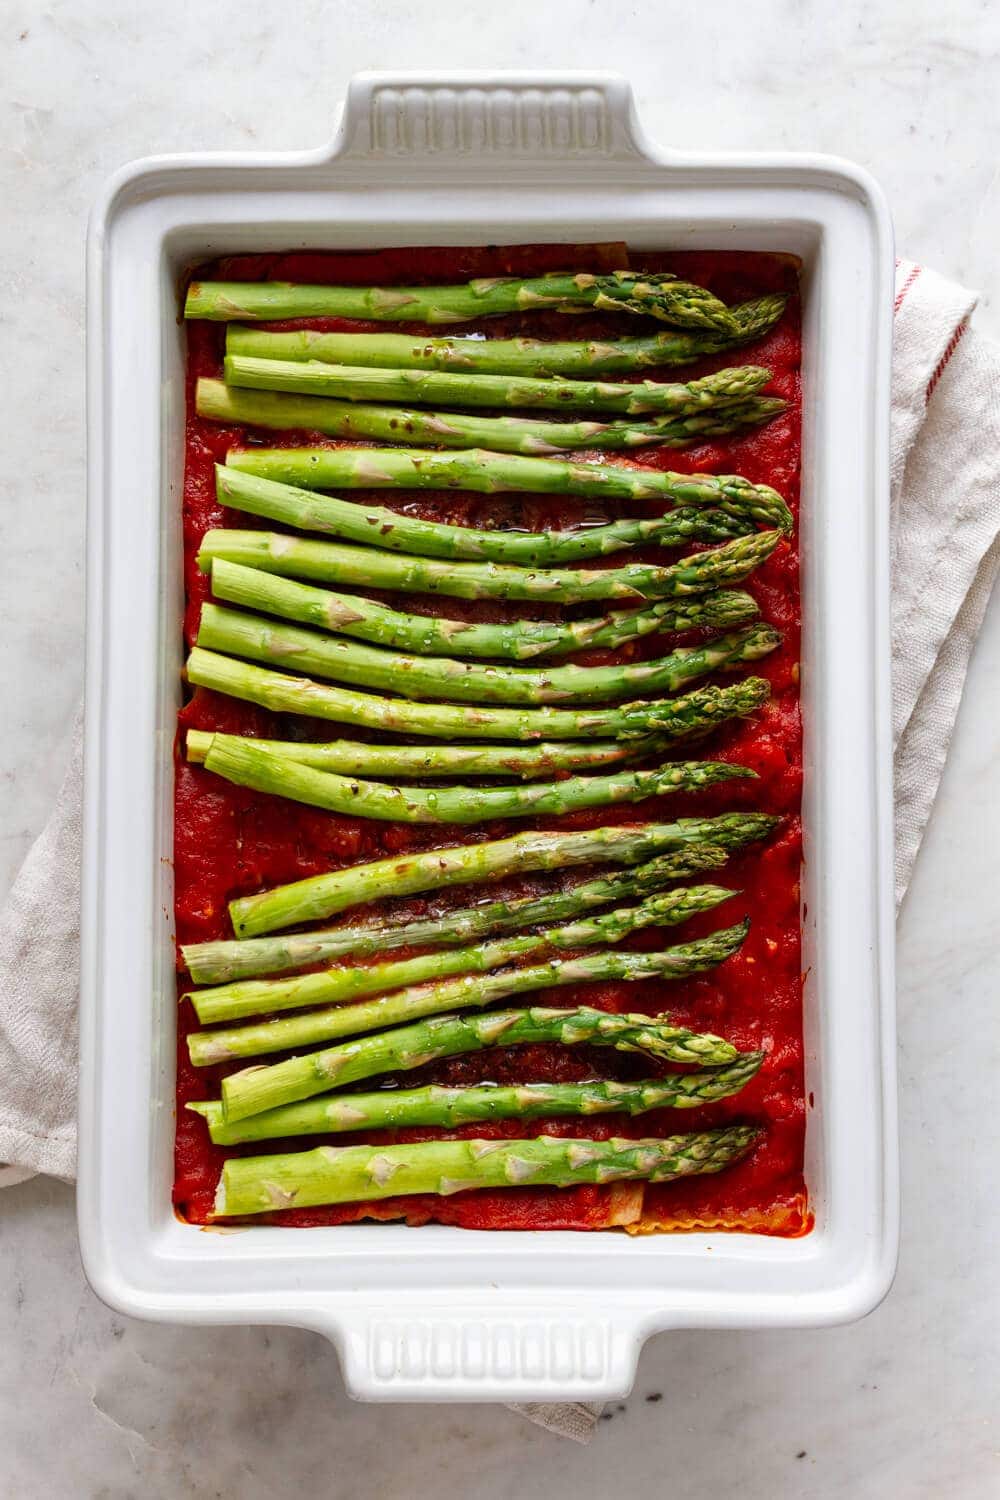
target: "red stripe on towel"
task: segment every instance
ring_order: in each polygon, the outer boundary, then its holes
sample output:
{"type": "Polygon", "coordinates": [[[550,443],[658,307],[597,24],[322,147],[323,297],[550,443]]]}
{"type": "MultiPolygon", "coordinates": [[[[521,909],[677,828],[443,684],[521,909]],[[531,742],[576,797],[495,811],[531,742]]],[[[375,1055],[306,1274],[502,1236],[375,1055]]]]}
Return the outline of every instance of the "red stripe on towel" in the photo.
{"type": "Polygon", "coordinates": [[[903,284],[894,301],[894,314],[898,312],[906,296],[923,269],[921,265],[914,265],[909,272],[903,284]]]}
{"type": "Polygon", "coordinates": [[[968,326],[968,320],[966,317],[955,329],[928,383],[925,395],[925,402],[929,402],[940,379],[968,326]]]}

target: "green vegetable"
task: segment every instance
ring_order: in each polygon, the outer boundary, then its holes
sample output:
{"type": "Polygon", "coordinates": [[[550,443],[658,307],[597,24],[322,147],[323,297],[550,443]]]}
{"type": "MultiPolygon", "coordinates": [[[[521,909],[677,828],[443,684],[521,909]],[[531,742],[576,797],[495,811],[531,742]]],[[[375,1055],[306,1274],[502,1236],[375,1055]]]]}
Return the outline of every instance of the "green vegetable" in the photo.
{"type": "MultiPolygon", "coordinates": [[[[758,605],[748,593],[724,590],[677,600],[658,601],[641,609],[581,620],[543,621],[519,619],[497,624],[456,621],[429,615],[403,614],[366,597],[336,593],[216,557],[211,564],[212,593],[216,598],[341,634],[420,654],[521,660],[597,647],[610,648],[651,633],[706,628],[731,628],[757,617],[758,605]]],[[[209,533],[222,539],[234,533],[209,533]]]]}
{"type": "Polygon", "coordinates": [[[593,600],[624,600],[637,604],[650,597],[674,598],[713,591],[744,579],[771,554],[781,537],[777,530],[738,537],[723,546],[697,553],[669,566],[632,563],[608,569],[542,570],[484,562],[454,562],[261,531],[223,530],[206,531],[202,539],[197,563],[208,572],[218,558],[270,572],[351,586],[434,594],[461,598],[546,603],[578,603],[593,600]]]}
{"type": "Polygon", "coordinates": [[[215,1200],[215,1217],[251,1215],[292,1208],[429,1193],[445,1195],[477,1188],[504,1188],[545,1185],[559,1187],[627,1180],[659,1182],[720,1171],[750,1151],[761,1132],[746,1125],[659,1139],[586,1140],[546,1136],[521,1140],[439,1140],[388,1146],[320,1147],[304,1152],[226,1159],[215,1200]]]}
{"type": "Polygon", "coordinates": [[[382,321],[445,323],[544,309],[575,313],[593,309],[648,315],[675,326],[704,329],[730,336],[738,332],[738,325],[729,309],[707,290],[666,273],[647,275],[641,272],[620,271],[603,274],[554,274],[531,278],[484,277],[461,285],[368,287],[312,285],[275,281],[247,282],[191,282],[185,302],[185,317],[219,320],[270,320],[307,317],[340,317],[382,321]]]}
{"type": "Polygon", "coordinates": [[[282,1107],[227,1125],[220,1101],[189,1103],[186,1108],[205,1117],[213,1144],[230,1145],[269,1139],[348,1131],[392,1129],[417,1126],[451,1129],[478,1122],[512,1118],[528,1120],[564,1116],[624,1113],[634,1116],[651,1110],[696,1108],[738,1093],[759,1071],[764,1053],[743,1053],[729,1066],[706,1072],[676,1073],[635,1082],[529,1083],[506,1086],[486,1084],[462,1088],[448,1088],[435,1085],[409,1089],[384,1089],[366,1093],[336,1094],[282,1107]]]}
{"type": "Polygon", "coordinates": [[[566,376],[588,378],[639,372],[647,368],[679,365],[759,339],[775,325],[784,312],[787,298],[773,293],[730,308],[738,331],[730,336],[704,330],[662,332],[643,337],[589,342],[558,342],[528,338],[431,337],[394,333],[325,333],[307,329],[288,332],[271,332],[230,323],[226,330],[226,353],[233,355],[295,360],[315,359],[336,364],[394,369],[443,370],[482,374],[500,373],[532,377],[566,376]]]}
{"type": "MultiPolygon", "coordinates": [[[[328,363],[303,351],[302,359],[283,357],[280,352],[274,357],[227,353],[224,366],[225,382],[231,386],[317,395],[351,401],[425,405],[443,408],[535,408],[545,411],[584,411],[630,417],[650,415],[672,419],[692,417],[746,406],[771,379],[771,370],[752,365],[727,368],[687,383],[658,383],[649,379],[636,383],[515,377],[458,371],[442,373],[402,368],[384,369],[328,363]]],[[[242,334],[257,341],[324,338],[311,333],[275,335],[231,327],[227,332],[227,348],[242,334]]],[[[369,338],[365,335],[333,335],[337,338],[369,338]]]]}
{"type": "MultiPolygon", "coordinates": [[[[479,746],[449,745],[432,742],[412,745],[363,743],[340,740],[313,742],[240,738],[242,742],[314,769],[349,776],[418,778],[499,775],[531,779],[558,771],[602,769],[646,757],[663,747],[656,741],[545,742],[522,746],[487,744],[479,746]]],[[[188,762],[202,764],[215,738],[225,742],[233,737],[207,731],[187,730],[185,743],[188,762]]]]}
{"type": "Polygon", "coordinates": [[[612,736],[623,739],[646,738],[653,734],[675,738],[707,729],[730,718],[749,714],[767,700],[770,690],[766,680],[750,677],[723,687],[704,687],[677,698],[598,708],[538,708],[477,707],[382,698],[301,677],[292,677],[197,647],[189,654],[186,670],[189,682],[280,712],[294,713],[396,733],[412,733],[441,738],[535,741],[548,738],[575,739],[612,736]]]}
{"type": "Polygon", "coordinates": [[[781,645],[781,633],[762,623],[689,647],[678,648],[668,656],[647,661],[597,667],[565,666],[533,667],[471,663],[454,658],[412,655],[386,650],[207,603],[203,606],[197,642],[202,647],[248,658],[282,669],[290,669],[411,699],[480,704],[580,704],[627,700],[681,691],[693,681],[712,672],[760,660],[781,645]]]}
{"type": "MultiPolygon", "coordinates": [[[[196,385],[196,411],[201,417],[227,424],[262,427],[273,430],[306,430],[337,437],[455,448],[489,448],[496,452],[550,454],[579,449],[629,450],[659,444],[678,448],[764,424],[786,408],[779,398],[758,398],[721,410],[680,417],[663,417],[643,422],[623,420],[598,422],[592,419],[560,422],[536,418],[472,415],[460,412],[432,411],[331,399],[319,394],[285,394],[305,386],[305,380],[282,378],[282,372],[305,368],[278,361],[245,361],[250,366],[269,366],[273,373],[244,371],[243,386],[263,385],[263,389],[247,389],[202,377],[196,385]]],[[[227,360],[227,380],[232,377],[227,360]]]]}
{"type": "Polygon", "coordinates": [[[561,814],[572,810],[637,802],[679,791],[695,791],[730,780],[756,775],[742,767],[724,762],[671,762],[653,771],[617,771],[605,776],[575,777],[520,786],[456,786],[431,789],[399,786],[321,771],[248,743],[242,737],[217,735],[205,758],[205,768],[233,783],[340,814],[411,824],[474,824],[492,819],[561,814]]]}
{"type": "Polygon", "coordinates": [[[752,532],[752,522],[711,507],[704,514],[686,507],[649,520],[617,520],[600,526],[564,531],[524,532],[481,530],[417,518],[389,509],[323,495],[216,465],[216,494],[224,507],[274,520],[298,529],[322,533],[385,551],[481,563],[485,561],[531,567],[574,564],[643,544],[682,545],[688,540],[724,540],[752,532]]]}

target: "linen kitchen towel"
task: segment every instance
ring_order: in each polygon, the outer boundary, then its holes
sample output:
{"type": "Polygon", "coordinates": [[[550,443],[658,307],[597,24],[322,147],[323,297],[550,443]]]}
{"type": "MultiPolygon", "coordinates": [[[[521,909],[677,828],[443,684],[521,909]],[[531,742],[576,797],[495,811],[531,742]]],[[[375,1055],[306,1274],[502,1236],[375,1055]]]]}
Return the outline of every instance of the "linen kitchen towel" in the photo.
{"type": "MultiPolygon", "coordinates": [[[[902,901],[938,787],[971,655],[1000,561],[1000,350],[968,326],[976,295],[916,264],[900,261],[896,273],[892,412],[893,726],[895,751],[896,897],[902,901]]],[[[77,723],[68,772],[50,821],[30,852],[0,915],[0,1164],[0,1186],[39,1172],[72,1180],[75,1168],[76,1007],[79,936],[79,881],[82,757],[77,723]]],[[[598,1405],[527,1404],[513,1408],[545,1428],[585,1443],[600,1414],[598,1405]]]]}

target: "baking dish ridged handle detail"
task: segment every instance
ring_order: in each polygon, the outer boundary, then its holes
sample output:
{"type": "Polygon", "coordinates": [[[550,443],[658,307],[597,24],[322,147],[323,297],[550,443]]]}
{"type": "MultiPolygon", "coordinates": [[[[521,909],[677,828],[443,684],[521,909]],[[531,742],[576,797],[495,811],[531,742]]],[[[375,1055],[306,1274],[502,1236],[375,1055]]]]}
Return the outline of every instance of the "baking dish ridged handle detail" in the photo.
{"type": "Polygon", "coordinates": [[[511,72],[495,74],[398,74],[374,72],[355,75],[350,84],[341,125],[337,156],[370,159],[429,157],[455,159],[519,160],[524,164],[599,158],[646,158],[649,152],[637,122],[632,91],[626,80],[612,74],[511,72]]]}
{"type": "Polygon", "coordinates": [[[626,1323],[591,1317],[577,1308],[576,1313],[523,1309],[483,1317],[482,1306],[426,1316],[394,1316],[387,1312],[338,1316],[323,1330],[339,1349],[347,1391],[354,1399],[384,1401],[599,1401],[628,1394],[634,1380],[640,1339],[626,1323]]]}

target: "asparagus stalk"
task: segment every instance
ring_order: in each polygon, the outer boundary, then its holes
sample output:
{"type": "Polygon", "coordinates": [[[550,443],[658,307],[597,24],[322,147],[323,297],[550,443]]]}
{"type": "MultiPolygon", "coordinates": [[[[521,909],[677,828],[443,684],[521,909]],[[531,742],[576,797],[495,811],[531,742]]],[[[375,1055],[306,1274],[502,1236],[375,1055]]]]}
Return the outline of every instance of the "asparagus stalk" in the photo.
{"type": "Polygon", "coordinates": [[[187,659],[187,681],[278,712],[293,713],[390,732],[421,734],[437,738],[538,741],[549,738],[572,739],[611,736],[621,739],[645,739],[652,735],[678,738],[708,729],[731,718],[748,715],[766,701],[771,690],[765,679],[750,677],[723,687],[706,686],[676,698],[599,708],[538,708],[477,707],[382,698],[301,677],[291,677],[195,646],[187,659]]]}
{"type": "Polygon", "coordinates": [[[406,1071],[452,1056],[481,1051],[489,1047],[535,1043],[582,1044],[605,1046],[659,1060],[708,1066],[727,1065],[738,1057],[737,1049],[719,1037],[674,1025],[666,1016],[615,1015],[585,1006],[570,1010],[534,1007],[481,1014],[433,1016],[410,1025],[380,1032],[271,1065],[254,1065],[223,1078],[221,1086],[224,1117],[227,1124],[386,1072],[406,1071]]]}
{"type": "Polygon", "coordinates": [[[186,1107],[205,1118],[212,1143],[220,1145],[347,1131],[429,1127],[452,1129],[485,1121],[626,1113],[633,1117],[652,1110],[696,1108],[736,1094],[759,1072],[764,1053],[742,1053],[732,1065],[712,1071],[676,1074],[633,1082],[531,1083],[508,1086],[485,1084],[463,1088],[432,1086],[321,1097],[286,1106],[230,1124],[225,1121],[221,1101],[190,1102],[186,1107]]]}
{"type": "Polygon", "coordinates": [[[185,302],[185,317],[229,321],[331,316],[393,322],[447,323],[544,309],[574,313],[594,309],[647,315],[677,327],[702,329],[733,336],[739,327],[730,310],[708,290],[665,273],[647,275],[641,272],[620,271],[609,273],[551,274],[533,278],[484,277],[461,285],[369,287],[313,285],[274,281],[252,282],[191,282],[185,302]]]}
{"type": "Polygon", "coordinates": [[[601,422],[590,419],[559,422],[543,419],[436,411],[345,401],[314,394],[285,394],[295,388],[280,372],[299,368],[279,361],[251,361],[252,365],[268,364],[278,372],[263,389],[244,389],[205,377],[196,382],[196,409],[199,416],[213,421],[278,430],[304,430],[347,439],[364,439],[461,449],[488,448],[499,453],[556,454],[577,449],[631,450],[657,444],[680,448],[764,424],[786,408],[780,398],[756,398],[724,410],[644,421],[614,420],[601,422]]]}
{"type": "Polygon", "coordinates": [[[487,561],[531,567],[572,564],[654,541],[664,546],[682,545],[690,536],[697,540],[725,539],[753,531],[752,523],[711,508],[700,525],[698,512],[682,507],[679,523],[673,513],[647,520],[624,519],[596,527],[566,531],[520,532],[482,530],[427,521],[385,508],[348,501],[260,478],[218,465],[216,469],[216,495],[222,506],[275,520],[301,530],[315,531],[388,551],[478,562],[487,561]]]}
{"type": "Polygon", "coordinates": [[[651,380],[614,384],[604,381],[528,378],[463,371],[446,372],[324,363],[322,356],[285,356],[279,347],[274,357],[234,353],[231,346],[243,335],[255,341],[310,340],[327,337],[309,332],[275,335],[231,326],[227,333],[227,353],[224,364],[225,382],[230,386],[318,395],[351,401],[425,405],[446,408],[536,408],[541,410],[582,411],[632,417],[650,415],[671,418],[684,418],[741,407],[758,395],[771,378],[771,370],[753,364],[728,368],[690,382],[659,383],[651,380]]]}
{"type": "MultiPolygon", "coordinates": [[[[236,1027],[190,1033],[187,1040],[192,1065],[204,1066],[304,1047],[411,1022],[430,1016],[473,1008],[482,1010],[497,999],[577,984],[610,980],[621,982],[683,978],[715,967],[739,947],[746,935],[747,922],[692,943],[674,947],[661,953],[601,952],[574,958],[555,958],[518,968],[506,968],[494,973],[474,973],[404,988],[395,993],[236,1027]]],[[[512,950],[519,940],[512,938],[487,946],[512,950]]],[[[528,939],[519,954],[531,952],[528,939]]],[[[438,960],[451,960],[454,955],[437,955],[438,960]]],[[[292,982],[272,981],[275,986],[292,982]]]]}
{"type": "Polygon", "coordinates": [[[653,771],[621,771],[605,776],[569,778],[520,786],[453,786],[431,789],[400,786],[320,771],[252,745],[241,737],[218,735],[205,757],[205,768],[235,784],[344,815],[411,824],[475,824],[493,819],[560,814],[579,809],[639,802],[678,791],[695,791],[734,779],[756,776],[751,770],[724,762],[671,762],[653,771]]]}
{"type": "Polygon", "coordinates": [[[676,598],[715,590],[743,580],[772,553],[782,534],[773,530],[737,537],[723,546],[697,553],[667,567],[633,563],[610,569],[540,570],[490,562],[454,562],[266,532],[221,529],[204,533],[197,560],[203,571],[209,571],[217,558],[281,574],[352,586],[442,595],[460,598],[569,604],[608,599],[638,604],[649,598],[676,598]]]}
{"type": "Polygon", "coordinates": [[[361,488],[458,489],[487,493],[516,492],[575,494],[599,499],[660,500],[683,506],[712,506],[790,532],[793,520],[783,497],[769,486],[752,483],[738,475],[688,474],[627,466],[496,453],[475,449],[455,453],[428,449],[357,448],[335,447],[229,450],[228,467],[264,478],[313,489],[361,488]]]}
{"type": "Polygon", "coordinates": [[[519,874],[599,863],[639,865],[658,855],[709,845],[729,851],[766,837],[780,821],[767,813],[738,813],[700,819],[682,819],[670,824],[624,825],[574,831],[527,831],[499,840],[448,847],[405,856],[396,856],[319,875],[233,900],[228,908],[238,938],[249,938],[328,917],[356,905],[519,874]]]}
{"type": "MultiPolygon", "coordinates": [[[[674,926],[731,898],[736,892],[715,885],[699,885],[652,895],[636,906],[620,908],[535,934],[522,933],[474,946],[369,965],[343,966],[292,978],[241,981],[188,993],[200,1021],[205,1025],[323,1004],[339,1004],[456,975],[481,974],[524,958],[623,941],[626,936],[647,926],[674,926]]],[[[189,1038],[192,1061],[216,1061],[234,1054],[224,1051],[211,1055],[224,1033],[193,1033],[189,1038]]],[[[688,950],[673,950],[687,960],[688,950]]]]}
{"type": "Polygon", "coordinates": [[[689,846],[638,866],[535,897],[493,901],[402,924],[346,925],[330,929],[264,938],[191,944],[181,947],[185,964],[195,984],[222,985],[240,979],[298,969],[344,956],[373,957],[398,948],[434,948],[458,945],[506,931],[522,931],[545,922],[565,920],[627,898],[642,898],[675,880],[723,866],[729,856],[723,848],[710,844],[689,846]]]}
{"type": "Polygon", "coordinates": [[[781,634],[768,624],[758,624],[694,646],[679,648],[665,657],[642,662],[593,667],[570,665],[539,668],[466,662],[455,658],[418,656],[395,652],[287,624],[265,621],[256,616],[209,603],[203,605],[197,643],[201,647],[362,687],[394,693],[407,699],[482,704],[579,704],[626,700],[680,691],[695,680],[714,671],[760,660],[781,645],[781,634]]]}
{"type": "Polygon", "coordinates": [[[712,353],[749,343],[765,335],[783,315],[787,299],[778,293],[730,307],[738,331],[728,336],[702,330],[663,332],[640,338],[587,342],[552,342],[527,338],[488,339],[427,337],[394,333],[325,333],[307,329],[288,332],[271,332],[230,323],[225,331],[227,354],[300,361],[314,359],[336,364],[394,369],[453,370],[463,374],[505,374],[530,377],[564,376],[585,378],[634,373],[644,369],[686,364],[712,353]]]}
{"type": "MultiPolygon", "coordinates": [[[[317,770],[348,776],[385,776],[411,778],[499,775],[530,779],[560,771],[603,769],[643,758],[662,748],[656,740],[642,741],[553,742],[522,746],[494,745],[469,746],[432,743],[409,745],[360,743],[342,740],[313,742],[240,738],[244,743],[317,770]]],[[[215,739],[229,740],[215,732],[189,729],[185,735],[187,761],[202,764],[215,739]]]]}
{"type": "Polygon", "coordinates": [[[524,660],[543,655],[562,654],[595,646],[609,648],[651,633],[706,628],[732,628],[756,617],[759,608],[748,593],[723,590],[679,600],[659,601],[642,609],[577,621],[535,621],[520,619],[503,623],[471,623],[423,615],[403,614],[371,599],[332,592],[215,556],[211,564],[212,593],[216,598],[323,629],[420,654],[524,660]]]}
{"type": "Polygon", "coordinates": [[[227,1159],[223,1166],[214,1207],[215,1217],[245,1216],[293,1208],[382,1199],[424,1193],[447,1195],[472,1189],[535,1186],[569,1187],[587,1183],[605,1184],[626,1180],[644,1180],[656,1183],[718,1172],[750,1152],[761,1131],[750,1126],[731,1127],[658,1139],[587,1140],[545,1136],[511,1141],[481,1140],[439,1140],[388,1146],[317,1147],[309,1151],[227,1159]]]}

